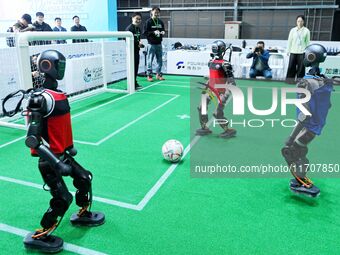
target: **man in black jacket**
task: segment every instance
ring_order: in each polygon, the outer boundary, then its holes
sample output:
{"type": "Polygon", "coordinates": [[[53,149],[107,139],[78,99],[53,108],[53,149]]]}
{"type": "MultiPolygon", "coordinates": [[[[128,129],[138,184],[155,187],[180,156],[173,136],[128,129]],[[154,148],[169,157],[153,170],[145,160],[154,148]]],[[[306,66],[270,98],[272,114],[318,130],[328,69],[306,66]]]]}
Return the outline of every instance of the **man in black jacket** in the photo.
{"type": "MultiPolygon", "coordinates": [[[[36,15],[36,20],[33,24],[34,28],[35,26],[35,31],[40,32],[49,32],[53,31],[49,24],[45,23],[44,20],[44,13],[41,12],[37,12],[36,15]]],[[[33,40],[32,45],[40,45],[51,44],[51,41],[34,41],[33,40]]]]}
{"type": "Polygon", "coordinates": [[[141,31],[140,27],[142,19],[142,16],[140,12],[136,12],[132,14],[132,23],[124,30],[129,31],[134,35],[134,65],[135,71],[134,75],[135,79],[135,89],[138,89],[142,87],[137,83],[137,77],[139,64],[140,58],[140,53],[139,55],[140,48],[144,48],[144,45],[140,42],[141,36],[141,31]]]}
{"type": "Polygon", "coordinates": [[[160,8],[154,6],[151,11],[151,17],[146,22],[144,32],[148,41],[148,53],[147,70],[148,74],[147,81],[153,81],[152,74],[152,63],[155,56],[156,56],[157,64],[156,75],[156,79],[160,80],[164,80],[161,70],[162,68],[162,38],[165,33],[163,21],[159,19],[160,12],[160,8]]]}
{"type": "MultiPolygon", "coordinates": [[[[78,31],[82,32],[86,32],[87,30],[85,26],[80,25],[80,20],[79,15],[78,17],[77,15],[72,18],[75,24],[75,25],[70,28],[71,32],[75,32],[78,31]]],[[[73,38],[72,43],[87,42],[88,42],[88,39],[74,39],[73,38]]]]}

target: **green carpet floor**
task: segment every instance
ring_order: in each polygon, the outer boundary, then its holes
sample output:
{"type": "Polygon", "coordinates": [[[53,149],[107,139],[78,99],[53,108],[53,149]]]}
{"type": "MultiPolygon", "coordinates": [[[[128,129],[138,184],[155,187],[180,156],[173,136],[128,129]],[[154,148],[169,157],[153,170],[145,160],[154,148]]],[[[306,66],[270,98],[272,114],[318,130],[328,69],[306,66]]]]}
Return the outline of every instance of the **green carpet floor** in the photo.
{"type": "MultiPolygon", "coordinates": [[[[162,144],[169,139],[178,139],[186,148],[194,137],[194,130],[198,127],[197,110],[200,94],[197,83],[199,78],[173,76],[165,76],[166,81],[149,83],[140,78],[140,83],[145,89],[129,96],[105,93],[72,103],[73,129],[78,162],[93,173],[93,191],[95,198],[93,209],[106,213],[106,223],[98,228],[73,228],[68,219],[77,208],[74,202],[71,206],[55,234],[63,238],[66,243],[89,249],[94,254],[298,254],[340,254],[340,197],[339,174],[315,175],[315,181],[321,190],[321,196],[315,200],[294,195],[288,190],[289,176],[230,175],[225,178],[192,178],[193,164],[202,163],[208,157],[221,164],[232,164],[236,166],[265,164],[284,165],[280,150],[291,129],[280,126],[273,128],[268,125],[260,128],[243,127],[237,124],[238,137],[226,141],[217,137],[221,130],[217,125],[209,137],[200,138],[176,169],[162,159],[161,150],[162,144]],[[146,196],[163,176],[164,181],[149,200],[146,196]]],[[[43,183],[37,167],[37,159],[31,157],[24,143],[25,131],[0,127],[0,240],[1,254],[38,254],[24,249],[20,233],[10,233],[8,226],[27,231],[38,228],[41,217],[47,208],[50,194],[39,188],[43,183]],[[23,139],[1,146],[20,137],[23,139]]],[[[339,140],[338,129],[340,122],[338,112],[340,104],[338,87],[332,98],[333,105],[323,134],[312,142],[308,156],[313,163],[339,164],[339,140]]],[[[271,103],[271,90],[266,88],[287,86],[279,82],[237,80],[237,85],[245,92],[247,87],[254,87],[254,105],[263,109],[269,108],[271,103]]],[[[279,110],[270,116],[256,117],[246,110],[246,116],[232,116],[232,102],[226,106],[226,115],[236,121],[255,118],[294,118],[294,107],[289,107],[287,117],[281,116],[279,110]]],[[[74,191],[71,178],[66,178],[69,189],[74,191]]],[[[75,254],[67,249],[59,254],[75,254]]],[[[78,254],[92,254],[78,250],[78,254]]]]}

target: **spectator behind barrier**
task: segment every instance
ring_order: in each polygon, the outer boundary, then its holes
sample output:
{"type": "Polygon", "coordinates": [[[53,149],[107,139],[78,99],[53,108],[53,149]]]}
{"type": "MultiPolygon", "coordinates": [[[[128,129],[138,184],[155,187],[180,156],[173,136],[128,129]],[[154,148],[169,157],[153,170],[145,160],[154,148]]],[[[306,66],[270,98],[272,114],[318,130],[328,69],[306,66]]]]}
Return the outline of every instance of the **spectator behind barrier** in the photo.
{"type": "MultiPolygon", "coordinates": [[[[55,28],[54,26],[53,31],[58,32],[67,32],[67,31],[63,26],[62,28],[61,22],[62,24],[61,18],[57,17],[55,19],[55,28]]],[[[66,40],[55,40],[55,43],[59,44],[63,44],[67,43],[66,40]]]]}
{"type": "MultiPolygon", "coordinates": [[[[29,14],[25,14],[23,15],[22,16],[20,20],[19,20],[12,26],[7,29],[7,32],[11,33],[15,32],[19,32],[34,31],[36,27],[32,26],[31,16],[29,14]]],[[[6,42],[9,47],[15,47],[15,38],[11,36],[6,38],[6,42]]]]}
{"type": "MultiPolygon", "coordinates": [[[[40,12],[37,12],[36,15],[36,20],[33,24],[34,28],[35,26],[35,31],[42,32],[49,32],[53,31],[49,24],[45,23],[44,20],[44,13],[40,12]]],[[[51,42],[50,40],[46,41],[42,41],[42,40],[40,41],[32,41],[32,45],[40,45],[51,44],[51,42]]]]}
{"type": "MultiPolygon", "coordinates": [[[[78,31],[82,32],[86,32],[87,30],[85,26],[80,25],[80,20],[79,16],[76,15],[72,18],[75,24],[76,25],[72,26],[70,30],[73,32],[77,32],[78,31]]],[[[88,42],[88,39],[73,39],[72,42],[73,43],[88,42]]]]}

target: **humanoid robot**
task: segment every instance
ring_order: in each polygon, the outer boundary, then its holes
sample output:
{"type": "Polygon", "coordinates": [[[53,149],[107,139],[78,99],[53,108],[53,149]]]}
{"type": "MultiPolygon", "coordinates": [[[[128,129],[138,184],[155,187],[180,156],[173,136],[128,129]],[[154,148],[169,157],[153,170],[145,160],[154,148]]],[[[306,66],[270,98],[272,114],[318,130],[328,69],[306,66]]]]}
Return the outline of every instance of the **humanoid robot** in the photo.
{"type": "Polygon", "coordinates": [[[63,179],[64,176],[69,176],[73,178],[73,185],[77,190],[75,195],[76,203],[80,208],[79,212],[72,215],[70,220],[73,225],[88,226],[96,226],[104,223],[105,217],[103,213],[90,211],[92,200],[92,173],[81,166],[74,158],[77,152],[73,145],[71,120],[70,115],[70,107],[66,94],[58,89],[58,84],[57,80],[63,79],[65,71],[66,59],[61,53],[55,50],[46,50],[39,55],[38,62],[38,68],[40,72],[45,74],[45,80],[42,88],[34,90],[29,96],[26,113],[28,120],[28,130],[25,143],[31,150],[31,155],[39,157],[38,167],[45,183],[49,188],[52,198],[48,209],[43,216],[40,222],[42,229],[36,231],[28,234],[24,240],[25,247],[29,249],[35,249],[44,252],[57,252],[63,249],[63,240],[60,238],[51,234],[58,226],[67,210],[72,202],[73,196],[68,190],[63,179]]]}
{"type": "Polygon", "coordinates": [[[224,114],[224,109],[227,101],[230,95],[230,91],[224,87],[224,88],[215,85],[220,84],[237,86],[236,85],[233,74],[233,70],[230,63],[231,55],[231,46],[229,46],[230,52],[229,61],[225,60],[224,57],[225,53],[228,49],[223,41],[218,40],[213,43],[212,48],[211,59],[208,64],[209,68],[209,81],[205,84],[205,89],[202,90],[202,94],[208,94],[205,106],[203,103],[198,107],[199,117],[201,128],[196,130],[196,135],[202,136],[210,134],[212,132],[207,125],[208,121],[208,106],[210,102],[212,97],[216,97],[218,99],[218,103],[217,108],[213,115],[217,119],[219,124],[223,131],[220,135],[221,138],[230,138],[236,136],[236,130],[228,127],[228,121],[224,114]],[[205,111],[201,111],[203,107],[206,107],[205,111]]]}
{"type": "MultiPolygon", "coordinates": [[[[304,114],[297,108],[297,115],[298,123],[285,143],[285,146],[281,149],[282,154],[290,168],[291,172],[294,177],[290,182],[290,188],[293,192],[313,197],[317,197],[320,193],[320,191],[306,175],[308,170],[309,162],[307,157],[309,143],[314,139],[316,135],[320,135],[325,124],[328,112],[331,106],[330,100],[333,89],[333,80],[326,77],[320,73],[319,64],[325,61],[327,53],[326,49],[321,44],[313,44],[308,46],[305,50],[304,65],[311,68],[307,74],[297,83],[297,87],[306,89],[311,93],[311,99],[303,105],[312,114],[308,116],[304,114]]],[[[299,98],[305,94],[298,94],[299,98]]]]}

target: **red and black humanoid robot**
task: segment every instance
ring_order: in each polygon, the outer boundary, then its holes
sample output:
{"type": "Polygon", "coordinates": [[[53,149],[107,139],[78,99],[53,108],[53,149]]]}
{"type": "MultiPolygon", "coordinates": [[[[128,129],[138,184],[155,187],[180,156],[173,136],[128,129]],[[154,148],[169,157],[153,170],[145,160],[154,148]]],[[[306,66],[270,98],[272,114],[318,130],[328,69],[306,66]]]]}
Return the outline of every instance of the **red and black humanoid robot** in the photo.
{"type": "Polygon", "coordinates": [[[38,62],[38,68],[40,72],[45,74],[45,81],[42,88],[33,90],[29,97],[26,112],[28,119],[28,131],[25,143],[31,150],[32,156],[38,156],[39,160],[38,167],[45,183],[49,188],[52,198],[48,209],[43,216],[41,222],[42,229],[36,231],[28,234],[24,240],[24,244],[26,248],[38,250],[44,252],[57,252],[63,249],[63,240],[51,234],[57,227],[73,200],[73,196],[68,190],[63,179],[64,176],[69,176],[73,178],[73,185],[77,190],[75,195],[76,203],[80,208],[79,212],[72,215],[70,220],[73,225],[88,226],[96,226],[104,223],[105,217],[103,213],[90,211],[92,200],[92,190],[91,186],[92,178],[92,173],[84,168],[72,158],[78,153],[73,145],[70,111],[70,106],[66,94],[58,89],[58,84],[57,80],[63,79],[65,71],[66,61],[65,57],[59,52],[54,50],[46,50],[39,55],[38,62]]]}
{"type": "Polygon", "coordinates": [[[228,99],[230,95],[230,91],[228,90],[226,85],[236,86],[233,74],[233,70],[230,63],[232,51],[231,45],[227,48],[225,43],[219,39],[212,44],[212,60],[210,60],[208,64],[209,68],[209,81],[205,84],[205,89],[203,89],[202,94],[208,94],[209,96],[205,97],[207,102],[201,102],[201,104],[198,108],[199,113],[199,117],[201,128],[196,130],[196,135],[203,136],[212,133],[207,124],[208,122],[208,106],[211,100],[211,97],[214,96],[217,98],[218,102],[217,108],[213,115],[217,120],[217,122],[223,130],[223,131],[220,135],[221,138],[230,138],[236,136],[236,130],[228,127],[229,123],[227,119],[224,115],[224,109],[228,99]],[[228,49],[230,50],[229,61],[225,60],[224,57],[225,53],[228,49]]]}

